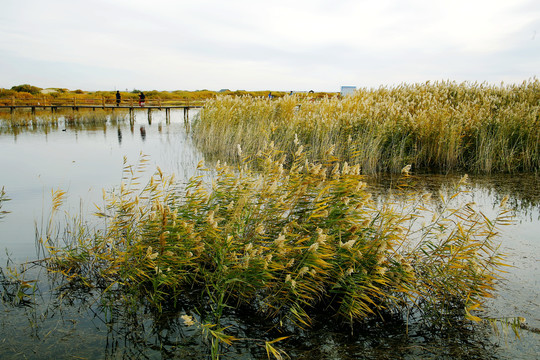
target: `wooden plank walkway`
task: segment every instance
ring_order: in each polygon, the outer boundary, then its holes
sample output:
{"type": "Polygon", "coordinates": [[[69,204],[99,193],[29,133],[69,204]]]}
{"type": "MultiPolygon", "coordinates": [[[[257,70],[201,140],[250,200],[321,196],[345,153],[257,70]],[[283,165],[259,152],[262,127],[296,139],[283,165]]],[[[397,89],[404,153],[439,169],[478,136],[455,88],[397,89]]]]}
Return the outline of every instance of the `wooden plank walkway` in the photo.
{"type": "Polygon", "coordinates": [[[139,102],[132,99],[124,100],[117,105],[115,99],[75,99],[17,99],[13,98],[11,99],[0,99],[0,110],[5,109],[9,109],[11,113],[18,109],[29,109],[34,115],[37,110],[49,110],[54,113],[61,109],[71,109],[76,112],[82,109],[90,109],[94,110],[99,109],[106,110],[125,109],[129,110],[130,120],[134,119],[134,110],[147,110],[149,121],[151,120],[151,112],[154,110],[165,110],[166,114],[166,119],[170,120],[170,109],[184,109],[184,120],[188,120],[189,109],[204,108],[204,101],[174,100],[146,99],[144,105],[139,105],[139,102]]]}

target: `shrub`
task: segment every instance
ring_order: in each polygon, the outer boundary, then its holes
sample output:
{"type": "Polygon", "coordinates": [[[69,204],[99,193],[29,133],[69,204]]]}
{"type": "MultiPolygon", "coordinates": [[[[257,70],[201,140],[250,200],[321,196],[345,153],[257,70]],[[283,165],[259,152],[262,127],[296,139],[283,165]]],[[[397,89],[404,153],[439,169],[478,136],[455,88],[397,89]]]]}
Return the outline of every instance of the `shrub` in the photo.
{"type": "Polygon", "coordinates": [[[17,92],[13,90],[1,89],[0,90],[0,98],[11,98],[15,96],[17,92]]]}
{"type": "Polygon", "coordinates": [[[26,84],[22,85],[14,86],[10,89],[19,92],[24,92],[29,93],[33,95],[37,95],[41,93],[42,88],[37,87],[29,85],[30,84],[26,84]]]}
{"type": "Polygon", "coordinates": [[[22,92],[17,92],[15,96],[18,99],[31,99],[35,97],[30,93],[20,91],[22,92]]]}

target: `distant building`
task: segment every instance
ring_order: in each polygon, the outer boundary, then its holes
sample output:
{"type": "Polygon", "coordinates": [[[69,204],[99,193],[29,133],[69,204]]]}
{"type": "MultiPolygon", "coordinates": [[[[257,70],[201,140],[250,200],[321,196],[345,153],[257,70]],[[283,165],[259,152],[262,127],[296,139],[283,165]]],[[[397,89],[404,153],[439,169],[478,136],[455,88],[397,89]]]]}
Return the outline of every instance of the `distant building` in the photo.
{"type": "Polygon", "coordinates": [[[342,96],[353,95],[356,90],[356,86],[341,86],[341,88],[340,95],[342,96]]]}

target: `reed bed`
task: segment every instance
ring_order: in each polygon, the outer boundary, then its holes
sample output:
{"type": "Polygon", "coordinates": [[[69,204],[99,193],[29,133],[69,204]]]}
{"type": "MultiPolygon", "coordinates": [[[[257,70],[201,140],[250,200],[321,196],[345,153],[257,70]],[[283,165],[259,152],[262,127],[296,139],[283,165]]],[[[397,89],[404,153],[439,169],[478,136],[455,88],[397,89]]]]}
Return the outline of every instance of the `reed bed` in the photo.
{"type": "MultiPolygon", "coordinates": [[[[118,192],[104,194],[104,206],[95,213],[104,223],[95,231],[79,220],[58,239],[51,221],[39,231],[44,264],[49,271],[59,275],[65,288],[80,287],[100,292],[105,300],[110,293],[121,291],[125,300],[145,302],[158,311],[171,307],[188,293],[197,298],[182,316],[185,326],[199,328],[202,335],[211,339],[212,357],[217,359],[224,346],[242,340],[235,332],[234,326],[225,326],[220,322],[227,310],[248,308],[271,319],[271,327],[285,336],[262,342],[269,356],[281,358],[285,355],[274,345],[296,329],[310,329],[316,314],[322,313],[352,326],[370,319],[383,319],[390,315],[438,326],[481,320],[478,313],[485,299],[492,295],[503,261],[497,247],[497,227],[511,221],[503,205],[496,219],[488,219],[470,204],[453,204],[466,177],[456,186],[455,193],[439,194],[435,200],[428,194],[419,194],[399,203],[387,202],[376,206],[361,175],[359,165],[351,166],[328,150],[320,162],[311,162],[302,143],[297,142],[291,151],[279,151],[270,143],[255,156],[244,156],[241,147],[235,149],[242,165],[232,167],[218,163],[213,170],[199,165],[200,173],[182,186],[158,170],[148,185],[141,187],[136,169],[126,165],[124,180],[118,192]],[[209,173],[214,178],[211,183],[204,181],[209,173]]],[[[58,191],[53,194],[53,213],[58,211],[65,193],[58,191]]]]}
{"type": "Polygon", "coordinates": [[[355,95],[342,98],[335,96],[317,100],[292,95],[273,100],[249,97],[219,97],[207,102],[193,128],[193,135],[197,143],[209,157],[235,159],[234,149],[238,143],[247,153],[258,153],[268,142],[274,142],[278,148],[290,150],[295,138],[310,147],[310,161],[320,161],[327,149],[333,146],[336,156],[350,164],[359,164],[363,173],[398,172],[408,163],[417,171],[464,171],[472,173],[511,172],[538,172],[540,164],[540,82],[535,78],[518,85],[492,85],[473,83],[440,82],[358,90],[355,95]]]}

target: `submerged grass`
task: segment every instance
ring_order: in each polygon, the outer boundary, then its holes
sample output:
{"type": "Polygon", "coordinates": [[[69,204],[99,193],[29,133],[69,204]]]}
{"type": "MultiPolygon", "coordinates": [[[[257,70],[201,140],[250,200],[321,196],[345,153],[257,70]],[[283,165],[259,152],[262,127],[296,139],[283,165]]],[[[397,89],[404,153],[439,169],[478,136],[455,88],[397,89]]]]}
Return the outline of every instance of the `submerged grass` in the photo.
{"type": "MultiPolygon", "coordinates": [[[[241,340],[233,328],[222,325],[223,315],[232,309],[250,309],[272,319],[270,328],[287,336],[296,329],[309,329],[320,312],[352,326],[370,319],[383,319],[390,315],[439,327],[470,321],[480,321],[478,314],[485,298],[491,296],[503,262],[496,243],[497,226],[510,222],[504,203],[496,219],[488,219],[471,204],[457,206],[454,202],[466,178],[449,194],[441,194],[436,202],[426,193],[401,203],[375,204],[360,174],[360,166],[341,161],[329,150],[316,162],[312,161],[298,141],[292,151],[279,151],[270,143],[255,156],[243,156],[239,146],[236,155],[241,157],[241,165],[234,167],[218,164],[211,170],[199,165],[201,173],[182,187],[159,170],[147,185],[141,188],[136,170],[126,165],[124,180],[119,192],[104,195],[106,205],[95,213],[104,222],[101,229],[93,230],[79,222],[60,239],[48,225],[41,233],[40,244],[44,252],[43,263],[50,272],[57,273],[64,284],[100,291],[104,305],[111,294],[121,292],[123,298],[143,301],[159,312],[180,302],[189,294],[194,300],[184,316],[184,326],[196,326],[203,336],[211,338],[211,356],[216,359],[225,346],[241,340]],[[204,181],[204,173],[214,176],[211,185],[204,181]]],[[[268,354],[280,359],[285,355],[273,346],[279,339],[262,340],[268,354]]],[[[53,211],[59,207],[63,193],[56,192],[53,211]]]]}
{"type": "Polygon", "coordinates": [[[234,159],[236,155],[234,149],[238,143],[247,153],[256,153],[272,140],[278,148],[291,150],[294,138],[310,147],[310,161],[321,161],[327,149],[334,146],[336,156],[350,164],[360,164],[362,173],[372,174],[382,171],[398,172],[409,163],[415,170],[464,171],[478,173],[507,172],[538,172],[540,167],[540,81],[533,79],[519,85],[495,86],[473,83],[441,82],[398,86],[393,88],[359,89],[353,96],[324,98],[317,101],[292,95],[273,100],[248,97],[221,97],[207,101],[199,119],[194,125],[193,135],[197,143],[210,158],[234,159]]]}

